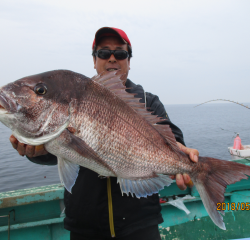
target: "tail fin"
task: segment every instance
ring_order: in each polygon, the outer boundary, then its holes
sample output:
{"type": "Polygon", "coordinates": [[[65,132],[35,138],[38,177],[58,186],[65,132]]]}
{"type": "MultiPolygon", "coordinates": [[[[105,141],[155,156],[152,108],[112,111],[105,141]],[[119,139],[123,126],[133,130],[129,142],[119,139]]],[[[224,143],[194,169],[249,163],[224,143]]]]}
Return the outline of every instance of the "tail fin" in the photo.
{"type": "Polygon", "coordinates": [[[250,167],[245,165],[234,162],[205,157],[199,157],[199,162],[201,165],[201,170],[193,176],[191,178],[199,193],[203,203],[209,215],[214,223],[221,229],[226,230],[222,215],[220,214],[225,215],[224,211],[217,211],[217,203],[221,202],[220,203],[224,202],[224,195],[227,185],[232,184],[243,179],[249,178],[245,175],[250,175],[250,167]]]}

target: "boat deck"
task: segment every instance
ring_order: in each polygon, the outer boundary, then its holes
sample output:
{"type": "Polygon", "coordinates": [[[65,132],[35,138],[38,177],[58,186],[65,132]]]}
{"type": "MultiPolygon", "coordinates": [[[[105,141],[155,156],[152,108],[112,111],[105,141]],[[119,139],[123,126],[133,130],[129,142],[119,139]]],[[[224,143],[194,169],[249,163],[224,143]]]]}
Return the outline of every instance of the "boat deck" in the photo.
{"type": "MultiPolygon", "coordinates": [[[[246,238],[250,236],[249,218],[250,198],[250,179],[238,182],[227,187],[225,194],[225,205],[221,206],[226,208],[225,213],[224,220],[227,230],[222,230],[215,226],[208,215],[202,203],[196,188],[188,189],[181,191],[174,182],[170,187],[165,188],[159,193],[160,197],[169,200],[179,198],[189,194],[195,198],[183,201],[190,213],[188,215],[183,211],[173,206],[167,202],[162,204],[162,214],[164,219],[163,223],[159,225],[162,240],[173,239],[233,239],[246,238]]],[[[15,240],[41,240],[69,240],[69,232],[63,228],[64,210],[63,198],[64,193],[64,189],[61,184],[47,186],[0,193],[0,240],[8,239],[15,240]]],[[[236,161],[250,166],[250,161],[246,159],[241,159],[236,161]]]]}
{"type": "Polygon", "coordinates": [[[63,199],[64,197],[64,187],[59,184],[47,186],[0,193],[0,239],[3,240],[8,239],[8,229],[11,240],[35,240],[45,239],[48,240],[69,240],[69,232],[64,229],[63,224],[64,214],[62,214],[64,207],[63,199]]]}

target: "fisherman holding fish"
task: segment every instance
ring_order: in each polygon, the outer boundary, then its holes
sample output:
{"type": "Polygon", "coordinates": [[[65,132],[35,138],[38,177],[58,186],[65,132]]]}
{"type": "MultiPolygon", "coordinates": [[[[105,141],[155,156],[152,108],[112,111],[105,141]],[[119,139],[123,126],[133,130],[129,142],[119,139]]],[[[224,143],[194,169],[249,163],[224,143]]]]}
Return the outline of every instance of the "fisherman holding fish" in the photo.
{"type": "MultiPolygon", "coordinates": [[[[138,198],[122,194],[120,187],[115,177],[101,177],[95,172],[87,168],[81,166],[71,194],[65,189],[64,199],[66,208],[65,212],[66,216],[64,223],[65,228],[70,231],[71,240],[90,239],[116,239],[131,240],[135,239],[152,240],[161,240],[158,229],[158,224],[162,223],[161,209],[158,194],[154,194],[150,196],[138,198]]],[[[98,74],[108,73],[114,71],[120,70],[119,74],[124,74],[123,81],[127,92],[132,93],[136,93],[135,98],[140,98],[140,103],[144,103],[146,107],[156,115],[164,119],[160,124],[169,125],[175,137],[180,150],[189,155],[190,159],[194,162],[198,162],[199,151],[185,147],[182,131],[171,122],[162,104],[157,96],[144,91],[142,86],[135,84],[127,78],[130,68],[130,60],[132,56],[132,48],[130,40],[124,31],[120,29],[108,27],[103,27],[96,32],[92,47],[92,51],[94,66],[98,74]]],[[[32,162],[45,165],[53,165],[57,164],[57,157],[45,150],[44,145],[33,146],[21,143],[12,135],[9,140],[13,146],[18,152],[22,156],[26,155],[32,162]]],[[[176,183],[180,189],[184,190],[187,186],[191,187],[193,184],[188,174],[176,174],[176,183]]],[[[72,134],[76,130],[69,130],[72,134]]]]}

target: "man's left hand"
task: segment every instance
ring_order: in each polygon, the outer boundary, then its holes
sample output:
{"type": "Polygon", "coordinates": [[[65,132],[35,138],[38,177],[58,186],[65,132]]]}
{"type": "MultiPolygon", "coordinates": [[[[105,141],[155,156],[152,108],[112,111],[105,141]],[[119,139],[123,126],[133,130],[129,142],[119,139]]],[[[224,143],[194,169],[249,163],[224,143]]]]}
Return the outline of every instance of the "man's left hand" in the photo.
{"type": "MultiPolygon", "coordinates": [[[[187,174],[178,174],[174,177],[176,178],[176,183],[178,187],[182,190],[184,190],[188,187],[192,187],[193,185],[193,183],[189,175],[187,174]]],[[[181,144],[182,143],[177,142],[178,147],[179,147],[182,152],[186,153],[193,162],[198,162],[199,151],[195,149],[188,148],[181,144]]]]}

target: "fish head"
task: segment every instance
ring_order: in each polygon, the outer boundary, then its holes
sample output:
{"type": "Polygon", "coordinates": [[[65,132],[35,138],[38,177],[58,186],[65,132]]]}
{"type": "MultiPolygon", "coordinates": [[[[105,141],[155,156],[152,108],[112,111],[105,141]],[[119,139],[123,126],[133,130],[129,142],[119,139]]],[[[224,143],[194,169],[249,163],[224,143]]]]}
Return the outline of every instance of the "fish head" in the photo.
{"type": "Polygon", "coordinates": [[[44,144],[47,141],[54,138],[68,126],[70,119],[71,107],[72,101],[76,99],[77,80],[79,82],[82,75],[66,70],[57,70],[26,77],[6,85],[0,88],[0,121],[12,130],[15,137],[20,141],[27,144],[34,145],[44,144]],[[40,139],[39,143],[34,143],[34,139],[38,139],[40,139]]]}

